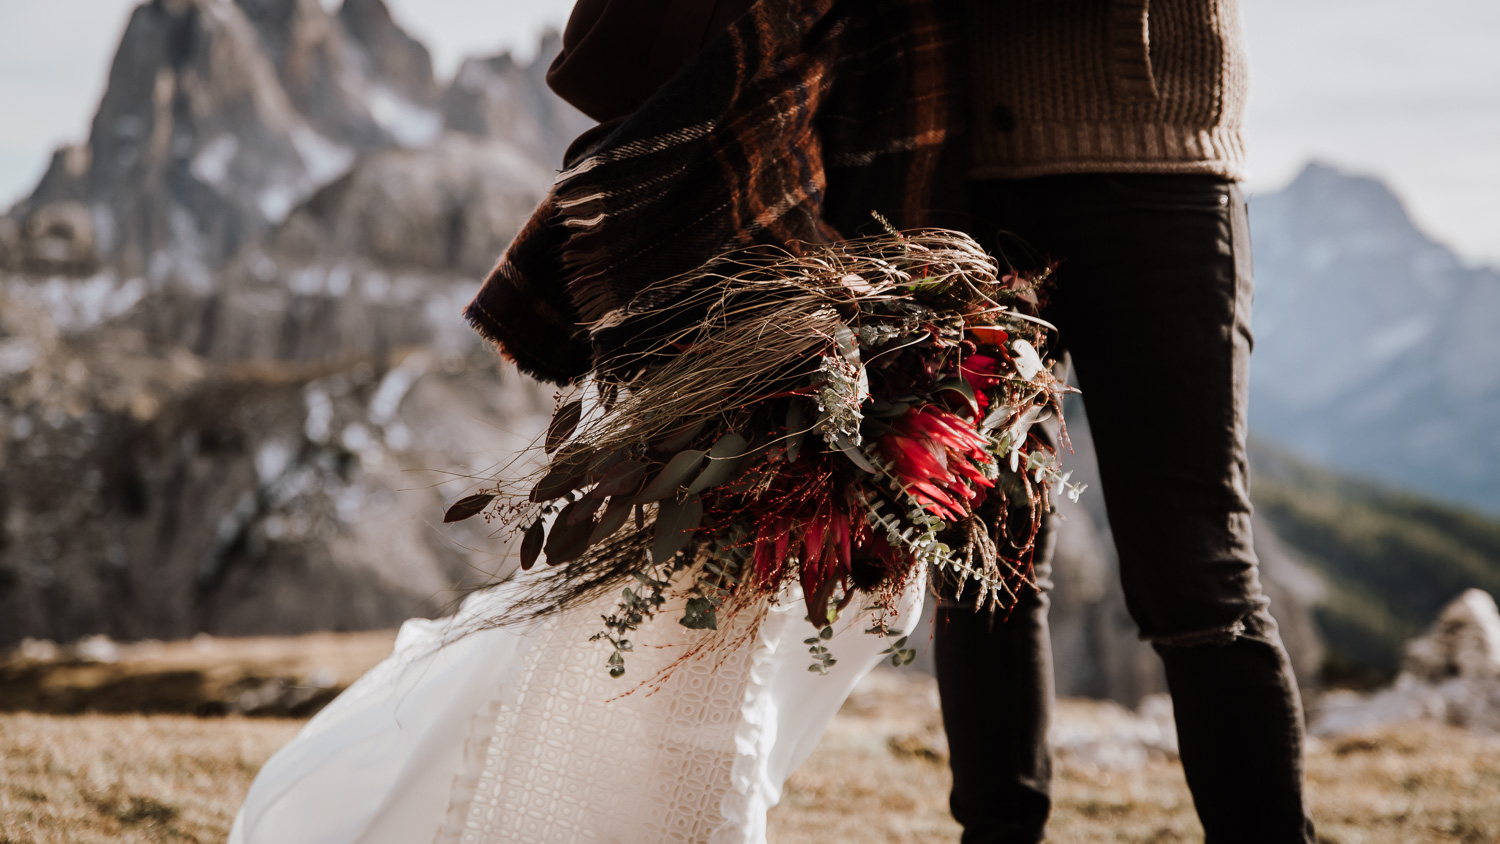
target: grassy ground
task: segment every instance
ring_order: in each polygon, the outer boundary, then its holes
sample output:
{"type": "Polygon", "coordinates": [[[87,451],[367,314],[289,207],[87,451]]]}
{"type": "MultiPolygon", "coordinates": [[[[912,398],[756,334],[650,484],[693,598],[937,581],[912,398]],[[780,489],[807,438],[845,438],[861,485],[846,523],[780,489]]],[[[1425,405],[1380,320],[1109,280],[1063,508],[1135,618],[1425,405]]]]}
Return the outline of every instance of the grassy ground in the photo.
{"type": "MultiPolygon", "coordinates": [[[[1328,844],[1493,844],[1500,841],[1500,738],[1437,725],[1411,725],[1310,743],[1308,763],[1309,795],[1321,842],[1328,844]]],[[[860,708],[857,696],[843,711],[810,760],[790,780],[782,803],[771,815],[772,840],[781,844],[835,844],[854,841],[917,844],[957,842],[959,829],[947,811],[948,776],[938,715],[930,706],[860,708]]],[[[1203,838],[1179,763],[1160,757],[1135,770],[1105,771],[1062,756],[1056,765],[1054,788],[1056,804],[1048,841],[1070,844],[1201,842],[1203,838]]],[[[1059,717],[1088,717],[1088,702],[1064,702],[1059,717]]]]}
{"type": "MultiPolygon", "coordinates": [[[[123,844],[221,842],[258,766],[301,726],[296,720],[122,715],[50,716],[0,713],[0,844],[67,842],[123,844]]],[[[1391,728],[1314,745],[1308,760],[1311,798],[1323,841],[1340,844],[1500,841],[1500,740],[1441,726],[1391,728]]],[[[842,844],[858,842],[955,842],[959,831],[945,810],[948,777],[937,716],[925,694],[882,699],[855,696],[811,759],[790,781],[783,803],[771,813],[771,839],[779,844],[842,844]]],[[[1161,758],[1133,771],[1103,771],[1063,758],[1058,765],[1052,839],[1057,842],[1185,842],[1202,840],[1178,764],[1161,758]]],[[[1087,717],[1087,704],[1069,704],[1068,717],[1087,717]]]]}
{"type": "Polygon", "coordinates": [[[57,842],[140,844],[163,842],[224,842],[240,801],[261,764],[300,727],[301,721],[235,718],[200,719],[189,716],[96,715],[52,716],[21,713],[0,715],[0,842],[7,844],[51,844],[57,842]]]}

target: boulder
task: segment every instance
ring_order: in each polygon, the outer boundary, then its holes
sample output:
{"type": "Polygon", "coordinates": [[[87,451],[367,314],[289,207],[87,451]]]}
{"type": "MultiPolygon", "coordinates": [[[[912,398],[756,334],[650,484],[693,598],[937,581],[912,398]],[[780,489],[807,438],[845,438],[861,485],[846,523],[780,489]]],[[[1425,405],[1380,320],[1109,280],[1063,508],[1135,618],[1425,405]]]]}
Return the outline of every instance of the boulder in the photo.
{"type": "Polygon", "coordinates": [[[23,272],[47,275],[58,274],[84,276],[91,274],[99,268],[94,221],[89,207],[79,201],[57,201],[42,205],[26,216],[17,244],[17,269],[23,272]]]}
{"type": "Polygon", "coordinates": [[[1409,721],[1433,721],[1490,732],[1500,732],[1500,613],[1491,594],[1473,588],[1463,593],[1445,608],[1430,631],[1407,645],[1404,669],[1391,687],[1367,695],[1346,691],[1324,696],[1312,710],[1311,729],[1316,735],[1332,735],[1409,721]]]}
{"type": "Polygon", "coordinates": [[[1444,609],[1434,626],[1427,634],[1408,643],[1403,670],[1424,683],[1439,684],[1453,678],[1490,679],[1500,678],[1500,616],[1494,599],[1487,593],[1477,589],[1469,589],[1444,609]]]}

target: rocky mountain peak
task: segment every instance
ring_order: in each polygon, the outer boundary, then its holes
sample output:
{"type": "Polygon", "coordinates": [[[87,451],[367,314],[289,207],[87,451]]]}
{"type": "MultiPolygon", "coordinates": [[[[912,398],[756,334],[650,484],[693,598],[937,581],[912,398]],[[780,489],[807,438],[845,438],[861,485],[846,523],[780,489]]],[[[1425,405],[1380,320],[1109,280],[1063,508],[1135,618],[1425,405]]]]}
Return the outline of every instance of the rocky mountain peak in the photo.
{"type": "MultiPolygon", "coordinates": [[[[382,0],[349,0],[333,15],[317,0],[151,0],[135,8],[117,51],[86,145],[60,150],[34,193],[11,210],[0,234],[0,266],[40,273],[87,274],[102,264],[127,274],[179,279],[199,288],[211,286],[216,269],[270,233],[299,202],[349,169],[359,154],[395,146],[423,148],[433,145],[445,126],[429,52],[399,26],[382,0]]],[[[531,111],[511,110],[507,122],[479,135],[515,139],[538,160],[551,160],[563,143],[552,107],[534,91],[524,98],[531,111]]]]}
{"type": "Polygon", "coordinates": [[[392,16],[384,0],[344,0],[337,14],[338,21],[363,50],[367,61],[365,70],[369,78],[417,104],[433,104],[439,95],[433,71],[431,57],[428,49],[402,29],[392,16]]]}
{"type": "Polygon", "coordinates": [[[1271,197],[1259,198],[1260,202],[1280,203],[1288,206],[1287,217],[1309,234],[1321,236],[1346,236],[1357,233],[1371,239],[1378,238],[1391,247],[1417,247],[1431,244],[1431,240],[1413,224],[1400,198],[1384,183],[1376,178],[1349,173],[1322,162],[1313,161],[1283,190],[1271,197]]]}
{"type": "Polygon", "coordinates": [[[444,94],[441,105],[447,130],[479,137],[505,137],[549,166],[558,167],[562,163],[560,153],[570,141],[594,124],[592,120],[550,93],[545,84],[545,71],[561,49],[561,36],[549,31],[543,38],[535,57],[528,63],[521,63],[509,52],[464,60],[444,94]],[[521,114],[532,118],[517,120],[521,114]]]}
{"type": "Polygon", "coordinates": [[[342,27],[317,0],[236,0],[256,29],[265,50],[294,106],[323,134],[360,149],[388,146],[393,140],[371,114],[366,93],[367,83],[356,69],[349,40],[342,27]]]}
{"type": "MultiPolygon", "coordinates": [[[[208,0],[158,0],[135,9],[112,64],[108,86],[95,117],[88,144],[91,161],[82,188],[92,206],[100,255],[134,273],[169,265],[207,267],[222,260],[287,212],[298,196],[330,168],[318,159],[320,141],[286,96],[250,22],[236,5],[208,0]]],[[[53,199],[40,195],[33,205],[53,199]]]]}
{"type": "Polygon", "coordinates": [[[1318,462],[1493,511],[1500,511],[1500,442],[1493,437],[1493,420],[1500,411],[1500,337],[1492,328],[1500,309],[1500,272],[1465,266],[1458,256],[1417,227],[1391,189],[1379,181],[1314,163],[1280,193],[1254,197],[1250,205],[1255,253],[1256,297],[1253,320],[1258,344],[1251,365],[1251,427],[1318,462]]]}
{"type": "Polygon", "coordinates": [[[429,55],[396,25],[383,3],[354,0],[332,15],[316,0],[149,0],[133,10],[86,144],[59,150],[35,192],[0,219],[0,487],[0,644],[37,633],[68,638],[100,631],[129,637],[386,625],[443,603],[447,589],[496,557],[461,550],[488,544],[480,536],[451,543],[413,514],[440,513],[447,489],[404,493],[406,472],[431,468],[480,472],[471,455],[515,452],[520,444],[503,431],[531,432],[548,403],[542,391],[509,374],[459,316],[482,275],[545,192],[561,150],[534,142],[552,111],[518,109],[480,138],[443,130],[429,55]],[[508,137],[533,138],[524,151],[508,137]]]}

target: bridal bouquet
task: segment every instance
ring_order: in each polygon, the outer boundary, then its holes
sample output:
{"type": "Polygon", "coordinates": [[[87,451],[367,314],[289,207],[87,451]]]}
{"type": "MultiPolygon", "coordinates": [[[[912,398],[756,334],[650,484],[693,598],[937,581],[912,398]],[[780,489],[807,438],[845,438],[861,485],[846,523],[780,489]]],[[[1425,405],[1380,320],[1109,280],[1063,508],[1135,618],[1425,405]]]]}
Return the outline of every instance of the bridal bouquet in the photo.
{"type": "MultiPolygon", "coordinates": [[[[523,569],[542,559],[559,570],[535,594],[529,609],[542,614],[619,589],[621,600],[598,636],[613,643],[610,674],[622,676],[631,633],[662,609],[671,594],[686,599],[679,622],[690,628],[717,629],[723,615],[798,582],[812,626],[810,671],[826,671],[834,660],[822,645],[839,613],[858,597],[882,620],[905,584],[925,566],[959,592],[971,587],[982,605],[1006,604],[1025,586],[1036,532],[1055,485],[1075,499],[1081,490],[1059,471],[1055,451],[1030,430],[1055,412],[1067,388],[1054,378],[1042,355],[1052,327],[1029,315],[1041,278],[999,273],[995,261],[965,234],[924,230],[800,248],[797,254],[754,249],[729,256],[690,276],[663,282],[639,296],[631,315],[641,338],[627,359],[613,361],[559,404],[541,445],[551,461],[520,488],[497,482],[452,505],[448,522],[484,513],[520,532],[523,569]]],[[[915,655],[902,639],[889,649],[898,665],[915,655]]]]}

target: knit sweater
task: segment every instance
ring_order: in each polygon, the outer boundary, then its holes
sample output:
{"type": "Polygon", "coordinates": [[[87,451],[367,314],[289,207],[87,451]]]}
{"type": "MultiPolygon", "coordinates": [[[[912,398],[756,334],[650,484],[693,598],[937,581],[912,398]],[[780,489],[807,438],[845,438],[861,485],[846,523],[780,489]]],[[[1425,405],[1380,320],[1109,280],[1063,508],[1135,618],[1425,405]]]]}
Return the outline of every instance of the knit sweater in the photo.
{"type": "Polygon", "coordinates": [[[1062,173],[1105,172],[1209,173],[1235,180],[1245,177],[1244,114],[1248,90],[1248,65],[1237,0],[966,0],[966,34],[969,57],[971,178],[1018,178],[1062,173]]]}

